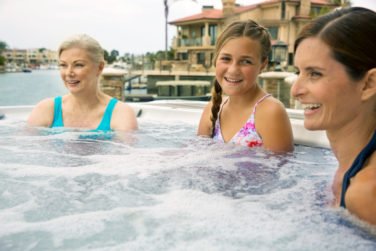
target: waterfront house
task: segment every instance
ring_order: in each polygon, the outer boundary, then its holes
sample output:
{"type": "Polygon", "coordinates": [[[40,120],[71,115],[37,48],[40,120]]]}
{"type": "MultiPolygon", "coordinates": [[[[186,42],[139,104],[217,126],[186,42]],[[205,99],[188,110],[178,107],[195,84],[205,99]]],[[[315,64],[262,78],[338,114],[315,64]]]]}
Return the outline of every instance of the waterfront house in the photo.
{"type": "Polygon", "coordinates": [[[214,55],[214,48],[217,37],[227,24],[233,21],[238,20],[253,19],[268,29],[273,39],[273,43],[272,52],[270,56],[270,67],[286,67],[292,64],[293,54],[293,44],[296,37],[301,28],[313,18],[329,11],[339,6],[330,0],[269,0],[261,2],[257,4],[242,6],[236,4],[235,0],[222,0],[223,9],[215,9],[211,6],[203,6],[201,13],[200,13],[169,22],[169,24],[175,25],[177,29],[177,33],[172,45],[175,55],[175,60],[164,62],[164,66],[168,64],[171,70],[198,71],[211,71],[213,67],[212,63],[214,55]]]}
{"type": "Polygon", "coordinates": [[[38,49],[10,49],[2,51],[2,55],[5,59],[7,64],[13,67],[29,67],[34,68],[45,67],[49,67],[56,66],[58,57],[56,51],[51,50],[43,48],[38,49]]]}

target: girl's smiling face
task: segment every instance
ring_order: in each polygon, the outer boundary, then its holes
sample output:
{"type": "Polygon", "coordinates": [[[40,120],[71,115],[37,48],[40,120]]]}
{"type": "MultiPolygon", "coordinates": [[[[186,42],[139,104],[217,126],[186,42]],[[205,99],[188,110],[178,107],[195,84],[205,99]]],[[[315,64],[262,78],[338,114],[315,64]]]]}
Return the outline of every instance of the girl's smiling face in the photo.
{"type": "Polygon", "coordinates": [[[251,90],[256,87],[256,80],[258,75],[266,65],[266,61],[262,63],[261,56],[261,47],[259,42],[250,39],[246,37],[232,38],[221,48],[216,61],[216,79],[220,84],[224,93],[230,96],[233,95],[246,95],[251,90]]]}

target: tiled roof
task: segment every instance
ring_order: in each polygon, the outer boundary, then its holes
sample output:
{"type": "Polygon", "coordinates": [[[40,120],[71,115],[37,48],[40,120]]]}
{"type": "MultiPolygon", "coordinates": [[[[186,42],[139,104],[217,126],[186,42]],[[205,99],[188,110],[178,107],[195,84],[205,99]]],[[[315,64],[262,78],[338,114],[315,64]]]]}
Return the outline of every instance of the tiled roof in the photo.
{"type": "MultiPolygon", "coordinates": [[[[324,5],[333,5],[332,1],[328,0],[311,0],[311,4],[324,5]]],[[[264,0],[266,1],[259,2],[258,5],[268,4],[281,2],[281,0],[264,0]]],[[[298,3],[301,1],[299,0],[286,0],[286,2],[294,2],[298,3]]]]}
{"type": "Polygon", "coordinates": [[[332,2],[327,0],[311,0],[311,3],[318,4],[332,4],[332,2]]]}
{"type": "MultiPolygon", "coordinates": [[[[182,18],[169,22],[169,24],[176,24],[181,23],[198,20],[209,19],[221,19],[223,18],[223,14],[222,9],[207,9],[197,14],[182,18]]],[[[243,6],[239,6],[235,7],[235,13],[240,13],[254,9],[262,5],[264,5],[281,2],[281,0],[266,0],[259,3],[250,5],[243,6]]],[[[328,4],[332,5],[331,1],[329,0],[311,0],[312,5],[313,4],[322,5],[328,5],[328,4]]],[[[300,2],[300,0],[287,0],[287,2],[300,2]]]]}
{"type": "Polygon", "coordinates": [[[206,19],[219,19],[223,18],[223,15],[222,10],[216,9],[210,9],[202,12],[201,13],[186,17],[169,22],[171,24],[175,24],[190,21],[206,19]]]}

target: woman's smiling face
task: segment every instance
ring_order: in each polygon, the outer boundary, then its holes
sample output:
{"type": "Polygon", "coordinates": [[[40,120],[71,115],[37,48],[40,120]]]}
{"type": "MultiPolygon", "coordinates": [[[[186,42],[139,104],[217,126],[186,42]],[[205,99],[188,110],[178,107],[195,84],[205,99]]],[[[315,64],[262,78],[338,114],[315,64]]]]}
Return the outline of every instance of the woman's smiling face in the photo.
{"type": "Polygon", "coordinates": [[[72,48],[62,51],[59,59],[59,63],[60,73],[65,85],[69,91],[73,92],[77,92],[88,87],[92,87],[96,88],[99,75],[101,72],[101,67],[92,60],[85,49],[77,48],[72,48]]]}
{"type": "Polygon", "coordinates": [[[298,77],[292,87],[291,92],[294,97],[303,105],[305,118],[304,125],[307,129],[314,130],[325,130],[336,129],[344,125],[354,119],[359,111],[361,103],[361,85],[350,78],[344,66],[333,58],[330,47],[318,38],[312,37],[304,40],[300,43],[296,51],[294,60],[298,73],[298,77]]]}

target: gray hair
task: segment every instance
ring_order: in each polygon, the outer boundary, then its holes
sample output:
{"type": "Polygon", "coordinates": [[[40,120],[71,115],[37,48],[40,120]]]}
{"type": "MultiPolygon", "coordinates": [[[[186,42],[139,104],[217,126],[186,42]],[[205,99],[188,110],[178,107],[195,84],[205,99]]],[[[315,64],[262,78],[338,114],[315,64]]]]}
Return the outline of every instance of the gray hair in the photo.
{"type": "Polygon", "coordinates": [[[104,62],[104,51],[98,42],[93,38],[85,34],[79,34],[72,36],[62,42],[58,50],[58,55],[60,56],[63,51],[72,48],[80,48],[85,50],[88,52],[89,56],[95,63],[100,64],[98,63],[104,62]]]}

